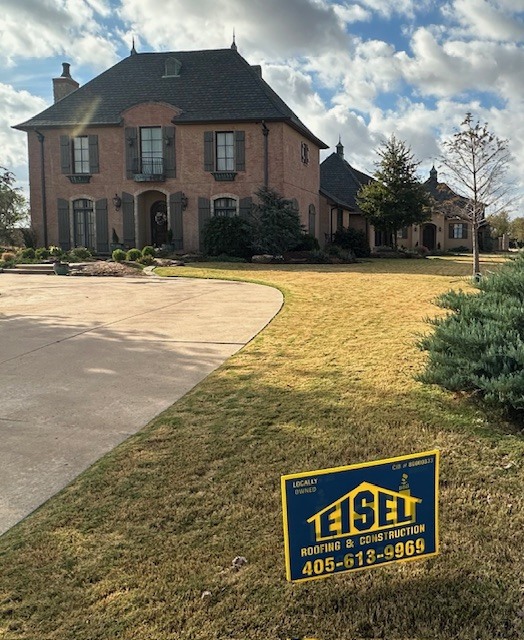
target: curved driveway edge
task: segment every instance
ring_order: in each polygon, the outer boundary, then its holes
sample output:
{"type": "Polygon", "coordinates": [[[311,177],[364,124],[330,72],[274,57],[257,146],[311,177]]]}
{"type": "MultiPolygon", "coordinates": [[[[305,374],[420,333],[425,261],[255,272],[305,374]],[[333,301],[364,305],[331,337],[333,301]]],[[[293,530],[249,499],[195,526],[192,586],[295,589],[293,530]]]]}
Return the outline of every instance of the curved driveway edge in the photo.
{"type": "Polygon", "coordinates": [[[244,282],[179,278],[102,278],[11,275],[3,273],[0,279],[0,535],[64,487],[81,472],[180,398],[256,335],[279,311],[283,302],[282,293],[270,287],[244,282]]]}

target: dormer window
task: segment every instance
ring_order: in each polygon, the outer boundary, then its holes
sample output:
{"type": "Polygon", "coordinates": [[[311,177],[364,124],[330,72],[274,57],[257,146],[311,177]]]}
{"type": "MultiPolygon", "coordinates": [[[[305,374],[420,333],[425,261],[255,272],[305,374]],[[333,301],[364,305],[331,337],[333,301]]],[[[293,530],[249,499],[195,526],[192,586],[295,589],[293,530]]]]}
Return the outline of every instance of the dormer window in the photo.
{"type": "Polygon", "coordinates": [[[165,72],[164,77],[176,77],[180,76],[180,72],[182,64],[178,59],[174,58],[168,58],[165,63],[165,72]]]}

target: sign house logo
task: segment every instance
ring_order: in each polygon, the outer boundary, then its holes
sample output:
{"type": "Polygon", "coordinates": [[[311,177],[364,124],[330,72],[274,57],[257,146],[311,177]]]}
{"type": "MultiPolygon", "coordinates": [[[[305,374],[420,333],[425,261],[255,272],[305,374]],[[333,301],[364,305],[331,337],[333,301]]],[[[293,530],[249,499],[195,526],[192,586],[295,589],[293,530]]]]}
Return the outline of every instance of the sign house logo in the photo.
{"type": "Polygon", "coordinates": [[[416,513],[417,505],[421,503],[421,499],[410,495],[410,487],[402,488],[397,492],[387,489],[368,482],[362,482],[357,487],[309,518],[306,522],[314,526],[314,534],[317,542],[325,541],[358,534],[363,532],[370,533],[392,528],[400,525],[416,523],[416,513]]]}
{"type": "Polygon", "coordinates": [[[401,562],[430,557],[438,554],[438,485],[439,451],[434,450],[391,458],[281,476],[284,544],[287,579],[291,581],[311,580],[339,573],[377,567],[388,563],[401,562]]]}

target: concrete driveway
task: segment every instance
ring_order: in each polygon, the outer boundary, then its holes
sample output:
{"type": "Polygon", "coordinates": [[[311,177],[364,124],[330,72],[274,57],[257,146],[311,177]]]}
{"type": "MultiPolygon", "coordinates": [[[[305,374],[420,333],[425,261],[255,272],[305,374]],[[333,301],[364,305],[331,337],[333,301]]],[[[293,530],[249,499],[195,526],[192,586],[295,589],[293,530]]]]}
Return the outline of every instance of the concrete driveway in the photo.
{"type": "Polygon", "coordinates": [[[275,289],[253,284],[210,280],[143,278],[104,278],[13,275],[2,273],[0,277],[0,535],[48,499],[94,462],[171,405],[257,334],[279,310],[282,304],[282,294],[275,289]]]}

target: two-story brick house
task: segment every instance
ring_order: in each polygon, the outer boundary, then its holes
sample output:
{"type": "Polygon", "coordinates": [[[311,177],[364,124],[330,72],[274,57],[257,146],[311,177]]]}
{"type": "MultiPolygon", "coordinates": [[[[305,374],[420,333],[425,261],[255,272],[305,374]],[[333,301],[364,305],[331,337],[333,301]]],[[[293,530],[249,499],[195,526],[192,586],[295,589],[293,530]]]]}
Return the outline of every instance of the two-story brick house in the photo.
{"type": "Polygon", "coordinates": [[[303,225],[312,235],[319,236],[319,150],[326,147],[262,79],[260,67],[249,65],[232,44],[230,49],[160,53],[136,53],[133,47],[131,55],[81,87],[71,77],[67,63],[60,78],[53,79],[56,104],[15,128],[28,132],[31,215],[41,245],[88,246],[100,253],[109,253],[113,230],[126,247],[164,244],[169,238],[179,251],[195,251],[201,249],[201,229],[212,215],[248,215],[256,191],[265,184],[297,203],[303,225]]]}

